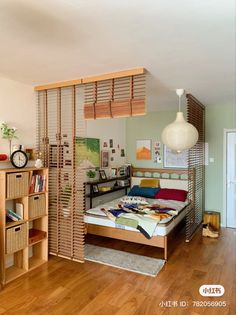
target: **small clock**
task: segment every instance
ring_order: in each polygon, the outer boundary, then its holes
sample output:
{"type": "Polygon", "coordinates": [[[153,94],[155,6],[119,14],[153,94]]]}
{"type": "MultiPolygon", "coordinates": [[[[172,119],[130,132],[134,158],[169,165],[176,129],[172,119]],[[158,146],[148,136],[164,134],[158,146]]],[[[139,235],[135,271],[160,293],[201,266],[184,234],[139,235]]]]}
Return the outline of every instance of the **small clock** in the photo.
{"type": "Polygon", "coordinates": [[[17,150],[13,152],[10,158],[10,160],[12,164],[15,168],[23,168],[27,165],[28,161],[28,159],[27,155],[24,151],[20,150],[17,150]]]}

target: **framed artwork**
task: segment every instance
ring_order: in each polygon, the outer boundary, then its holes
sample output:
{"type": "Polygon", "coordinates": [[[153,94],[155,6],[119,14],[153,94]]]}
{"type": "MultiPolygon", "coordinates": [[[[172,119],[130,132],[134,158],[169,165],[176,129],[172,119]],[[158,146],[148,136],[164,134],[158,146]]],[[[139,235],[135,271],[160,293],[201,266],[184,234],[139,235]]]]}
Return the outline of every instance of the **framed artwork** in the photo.
{"type": "Polygon", "coordinates": [[[89,168],[93,168],[100,167],[100,139],[92,138],[87,138],[77,137],[76,140],[76,161],[80,167],[89,168]]]}
{"type": "Polygon", "coordinates": [[[60,145],[59,148],[59,153],[60,159],[59,161],[57,160],[58,154],[57,150],[58,146],[56,145],[50,145],[50,153],[49,157],[50,163],[49,162],[50,167],[55,167],[63,168],[64,160],[64,149],[63,145],[60,145]]]}
{"type": "Polygon", "coordinates": [[[92,185],[92,189],[93,193],[98,193],[99,192],[98,185],[92,185]]]}
{"type": "Polygon", "coordinates": [[[100,179],[102,180],[106,180],[107,178],[106,174],[104,170],[99,170],[100,179]]]}
{"type": "Polygon", "coordinates": [[[136,143],[136,159],[139,160],[151,160],[152,156],[151,151],[151,140],[137,140],[136,143]]]}
{"type": "Polygon", "coordinates": [[[105,150],[102,150],[101,153],[101,168],[108,168],[109,166],[109,151],[105,150]]]}
{"type": "Polygon", "coordinates": [[[164,162],[163,164],[164,168],[179,168],[183,169],[188,168],[188,151],[186,150],[180,153],[176,153],[174,152],[165,145],[164,146],[163,154],[164,156],[164,162]]]}
{"type": "Polygon", "coordinates": [[[117,177],[117,168],[112,168],[111,171],[111,177],[117,177]]]}

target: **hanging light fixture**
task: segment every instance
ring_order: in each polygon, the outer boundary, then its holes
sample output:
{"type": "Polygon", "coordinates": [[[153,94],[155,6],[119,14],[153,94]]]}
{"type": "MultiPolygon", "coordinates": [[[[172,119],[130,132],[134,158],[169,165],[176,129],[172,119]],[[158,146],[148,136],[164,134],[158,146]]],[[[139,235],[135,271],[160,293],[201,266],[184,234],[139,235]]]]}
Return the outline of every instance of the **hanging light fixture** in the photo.
{"type": "Polygon", "coordinates": [[[196,128],[191,124],[185,121],[184,116],[182,111],[181,113],[181,97],[184,93],[184,89],[176,89],[176,93],[179,97],[179,111],[177,112],[176,119],[173,123],[170,124],[165,127],[162,133],[162,142],[169,148],[174,151],[178,153],[182,152],[184,150],[189,149],[195,145],[197,143],[198,139],[198,132],[196,128]]]}

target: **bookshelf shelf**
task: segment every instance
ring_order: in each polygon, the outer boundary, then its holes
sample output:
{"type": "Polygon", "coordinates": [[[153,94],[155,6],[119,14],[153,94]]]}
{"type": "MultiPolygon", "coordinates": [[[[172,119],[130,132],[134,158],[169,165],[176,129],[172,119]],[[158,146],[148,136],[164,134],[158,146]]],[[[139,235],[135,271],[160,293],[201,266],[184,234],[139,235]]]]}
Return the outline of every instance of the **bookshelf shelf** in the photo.
{"type": "Polygon", "coordinates": [[[32,257],[30,258],[29,259],[29,270],[33,270],[34,269],[46,262],[47,261],[36,257],[32,257]]]}
{"type": "Polygon", "coordinates": [[[37,169],[35,168],[26,168],[22,169],[0,169],[0,245],[0,285],[4,286],[8,283],[44,263],[48,260],[48,169],[44,168],[37,169]],[[32,184],[32,178],[35,178],[36,187],[35,190],[44,190],[39,192],[30,191],[30,184],[32,184]],[[22,220],[12,221],[6,216],[6,214],[14,220],[15,217],[22,218],[22,220]],[[32,230],[39,232],[32,235],[32,230]]]}
{"type": "Polygon", "coordinates": [[[30,193],[29,196],[33,196],[47,193],[47,191],[41,191],[43,192],[38,192],[30,193]]]}
{"type": "Polygon", "coordinates": [[[27,270],[22,268],[20,268],[16,266],[12,266],[8,268],[6,268],[5,273],[6,280],[5,281],[6,284],[14,280],[27,272],[27,270]]]}
{"type": "Polygon", "coordinates": [[[20,220],[18,221],[6,222],[5,228],[7,229],[8,228],[22,224],[28,221],[24,220],[20,220]]]}

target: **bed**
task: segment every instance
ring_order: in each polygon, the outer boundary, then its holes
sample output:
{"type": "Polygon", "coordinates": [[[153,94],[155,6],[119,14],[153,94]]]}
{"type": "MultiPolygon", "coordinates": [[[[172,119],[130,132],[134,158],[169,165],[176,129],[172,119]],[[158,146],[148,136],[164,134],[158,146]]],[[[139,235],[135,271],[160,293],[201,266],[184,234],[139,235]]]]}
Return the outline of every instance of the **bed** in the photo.
{"type": "MultiPolygon", "coordinates": [[[[162,248],[164,251],[164,258],[167,262],[168,254],[168,242],[183,226],[187,212],[192,208],[192,201],[188,200],[181,202],[166,200],[157,200],[162,204],[166,204],[173,208],[177,209],[178,213],[167,220],[161,220],[157,225],[151,238],[147,239],[140,231],[131,227],[118,224],[108,219],[105,214],[101,210],[101,208],[112,208],[119,202],[120,197],[109,202],[87,210],[84,217],[86,229],[87,233],[136,243],[162,248]]],[[[180,189],[188,191],[189,182],[188,179],[191,175],[188,170],[164,169],[134,168],[133,167],[131,177],[131,187],[139,184],[142,179],[151,178],[159,178],[161,188],[167,188],[180,189]]],[[[153,199],[146,198],[147,202],[152,203],[153,199]]]]}

